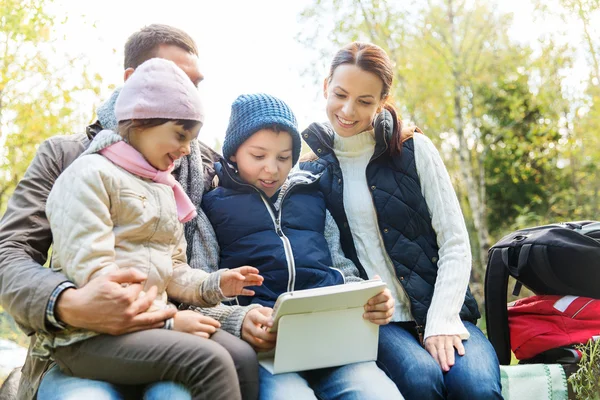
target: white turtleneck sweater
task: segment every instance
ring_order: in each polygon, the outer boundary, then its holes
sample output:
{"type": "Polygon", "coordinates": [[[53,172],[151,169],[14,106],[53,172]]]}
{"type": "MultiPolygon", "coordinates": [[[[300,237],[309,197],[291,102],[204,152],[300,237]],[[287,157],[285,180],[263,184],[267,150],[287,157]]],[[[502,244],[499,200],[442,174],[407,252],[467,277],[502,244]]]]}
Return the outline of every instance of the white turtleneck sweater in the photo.
{"type": "MultiPolygon", "coordinates": [[[[432,300],[427,316],[424,338],[437,335],[458,335],[463,339],[468,339],[469,335],[459,316],[468,284],[471,270],[471,254],[468,234],[459,203],[447,171],[437,150],[431,141],[424,134],[414,133],[414,144],[416,169],[421,185],[421,190],[427,204],[432,220],[432,227],[436,233],[439,250],[438,273],[432,300]]],[[[396,306],[392,321],[408,321],[413,320],[410,310],[409,299],[395,274],[392,262],[385,249],[379,227],[375,208],[366,178],[366,167],[374,152],[375,142],[373,130],[347,138],[334,134],[334,151],[339,161],[344,180],[343,197],[345,210],[359,259],[370,279],[378,274],[386,283],[396,301],[396,306]]]]}

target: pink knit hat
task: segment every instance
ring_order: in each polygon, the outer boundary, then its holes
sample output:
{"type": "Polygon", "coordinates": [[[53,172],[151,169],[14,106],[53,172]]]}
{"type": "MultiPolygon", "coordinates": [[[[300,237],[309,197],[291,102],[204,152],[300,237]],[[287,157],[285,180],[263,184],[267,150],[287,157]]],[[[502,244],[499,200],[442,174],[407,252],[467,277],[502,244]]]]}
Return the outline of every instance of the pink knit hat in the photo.
{"type": "Polygon", "coordinates": [[[139,65],[125,83],[119,95],[115,105],[115,114],[117,121],[133,119],[150,119],[155,118],[192,120],[204,123],[204,111],[198,90],[184,72],[174,62],[159,58],[152,58],[139,65]]]}

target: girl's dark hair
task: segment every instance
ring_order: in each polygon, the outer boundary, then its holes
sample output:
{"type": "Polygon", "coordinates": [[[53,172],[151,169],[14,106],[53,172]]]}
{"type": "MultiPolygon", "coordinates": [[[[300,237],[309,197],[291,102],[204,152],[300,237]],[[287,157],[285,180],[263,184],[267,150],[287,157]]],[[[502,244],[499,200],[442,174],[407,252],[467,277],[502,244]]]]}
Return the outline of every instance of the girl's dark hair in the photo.
{"type": "Polygon", "coordinates": [[[184,130],[188,131],[192,129],[201,123],[199,121],[191,120],[187,120],[181,119],[177,120],[158,118],[153,118],[151,119],[134,119],[126,120],[119,122],[118,127],[119,133],[122,137],[126,138],[129,134],[132,129],[137,128],[142,128],[146,129],[162,125],[169,122],[173,122],[176,125],[182,126],[184,130]]]}
{"type": "Polygon", "coordinates": [[[402,127],[402,122],[397,116],[395,108],[391,102],[389,96],[394,74],[391,60],[385,51],[380,47],[370,43],[354,42],[340,49],[334,57],[330,67],[328,81],[331,82],[334,73],[338,66],[346,64],[352,64],[367,72],[373,73],[380,78],[383,84],[381,99],[385,99],[384,108],[391,113],[393,121],[393,133],[390,142],[390,150],[392,155],[396,155],[401,152],[402,144],[402,139],[401,135],[402,127]]]}

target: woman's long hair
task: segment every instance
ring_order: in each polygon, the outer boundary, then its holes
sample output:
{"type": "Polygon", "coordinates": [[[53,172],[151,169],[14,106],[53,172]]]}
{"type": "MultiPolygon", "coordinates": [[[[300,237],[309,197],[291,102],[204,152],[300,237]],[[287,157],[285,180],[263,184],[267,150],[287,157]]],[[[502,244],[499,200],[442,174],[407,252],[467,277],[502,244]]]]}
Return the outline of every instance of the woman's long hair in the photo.
{"type": "Polygon", "coordinates": [[[355,65],[362,70],[372,73],[379,77],[383,83],[383,87],[380,99],[385,99],[384,108],[391,113],[393,121],[393,133],[390,142],[390,151],[392,155],[396,155],[400,154],[402,146],[402,139],[401,135],[402,127],[402,121],[398,119],[396,109],[390,101],[390,91],[393,80],[393,72],[392,63],[386,52],[380,47],[370,43],[354,42],[340,49],[334,57],[330,67],[328,81],[331,81],[335,71],[340,65],[349,64],[355,65]]]}

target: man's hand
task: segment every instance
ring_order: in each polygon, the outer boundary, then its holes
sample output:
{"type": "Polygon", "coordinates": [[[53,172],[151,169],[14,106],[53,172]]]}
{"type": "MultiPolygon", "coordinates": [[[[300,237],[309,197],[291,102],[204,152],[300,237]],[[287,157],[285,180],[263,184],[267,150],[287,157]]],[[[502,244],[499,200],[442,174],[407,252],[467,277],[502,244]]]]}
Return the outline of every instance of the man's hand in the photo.
{"type": "Polygon", "coordinates": [[[173,329],[177,331],[189,333],[202,337],[208,338],[215,333],[217,328],[221,326],[219,322],[211,317],[205,316],[197,312],[189,310],[179,311],[175,314],[173,329]]]}
{"type": "Polygon", "coordinates": [[[241,338],[251,345],[257,352],[268,351],[274,348],[276,343],[276,333],[271,333],[266,330],[273,325],[272,317],[273,309],[268,307],[262,307],[258,308],[254,308],[247,313],[243,321],[241,334],[241,338]]]}
{"type": "Polygon", "coordinates": [[[228,270],[221,273],[220,278],[220,287],[223,294],[228,297],[234,297],[238,295],[249,296],[253,296],[255,292],[244,287],[251,286],[261,286],[264,278],[259,275],[259,270],[256,268],[248,266],[243,266],[237,268],[228,270]]]}
{"type": "Polygon", "coordinates": [[[162,327],[165,320],[175,315],[176,310],[172,308],[150,312],[145,312],[151,305],[157,294],[157,290],[155,286],[146,292],[144,296],[139,296],[143,286],[140,284],[148,278],[145,274],[134,268],[117,271],[95,278],[79,289],[68,289],[62,292],[57,300],[55,311],[58,320],[73,327],[86,329],[100,333],[118,335],[142,330],[162,327]]]}
{"type": "Polygon", "coordinates": [[[465,350],[459,335],[437,335],[428,337],[425,341],[425,348],[440,366],[444,372],[448,372],[455,363],[455,353],[454,355],[455,348],[460,356],[465,355],[465,350]]]}

